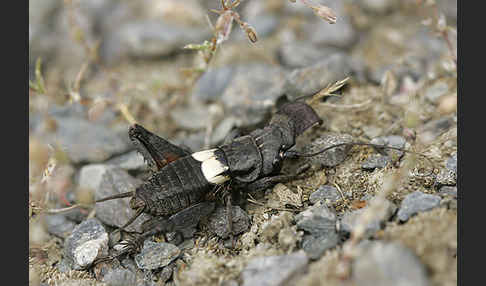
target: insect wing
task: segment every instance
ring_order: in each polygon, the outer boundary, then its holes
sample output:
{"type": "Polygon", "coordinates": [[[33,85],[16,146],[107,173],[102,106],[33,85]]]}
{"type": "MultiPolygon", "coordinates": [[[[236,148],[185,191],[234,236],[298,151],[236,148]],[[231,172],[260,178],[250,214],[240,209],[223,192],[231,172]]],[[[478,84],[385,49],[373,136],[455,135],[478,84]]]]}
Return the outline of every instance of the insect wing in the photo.
{"type": "Polygon", "coordinates": [[[190,155],[190,151],[184,149],[171,143],[164,139],[152,133],[140,125],[135,124],[129,128],[129,137],[136,148],[142,155],[149,166],[154,171],[158,171],[169,163],[185,156],[190,155]]]}

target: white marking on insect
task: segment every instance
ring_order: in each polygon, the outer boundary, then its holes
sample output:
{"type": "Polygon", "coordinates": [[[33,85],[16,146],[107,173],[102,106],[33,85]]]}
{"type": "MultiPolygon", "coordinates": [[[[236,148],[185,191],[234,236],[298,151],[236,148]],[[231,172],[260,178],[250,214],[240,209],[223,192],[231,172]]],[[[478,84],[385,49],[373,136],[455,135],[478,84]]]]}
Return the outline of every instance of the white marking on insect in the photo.
{"type": "Polygon", "coordinates": [[[229,169],[229,167],[221,162],[214,156],[208,159],[203,161],[201,165],[201,169],[207,181],[211,183],[218,184],[219,184],[229,179],[229,176],[220,175],[229,169]]]}
{"type": "Polygon", "coordinates": [[[205,161],[210,158],[213,157],[215,157],[214,152],[218,149],[210,149],[208,150],[200,151],[192,154],[191,156],[196,160],[201,162],[205,161]]]}

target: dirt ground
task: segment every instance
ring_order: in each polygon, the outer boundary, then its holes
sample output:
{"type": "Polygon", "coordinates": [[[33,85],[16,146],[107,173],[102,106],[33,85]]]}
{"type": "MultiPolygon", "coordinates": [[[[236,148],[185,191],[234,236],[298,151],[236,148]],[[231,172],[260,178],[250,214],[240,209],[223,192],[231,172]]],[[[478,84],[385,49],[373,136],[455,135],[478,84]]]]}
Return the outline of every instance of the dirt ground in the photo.
{"type": "MultiPolygon", "coordinates": [[[[392,1],[382,10],[363,4],[377,1],[345,1],[344,9],[339,9],[338,20],[345,14],[356,35],[354,41],[334,48],[350,59],[358,59],[361,64],[353,68],[345,85],[330,96],[311,102],[312,96],[307,100],[323,120],[323,124],[312,128],[298,138],[296,149],[303,149],[316,139],[330,133],[348,134],[357,140],[368,142],[375,137],[394,135],[402,136],[406,141],[406,149],[421,153],[431,159],[432,163],[420,156],[406,154],[398,161],[373,171],[363,170],[362,165],[375,151],[372,147],[354,146],[343,162],[333,167],[323,167],[313,163],[307,178],[283,184],[295,195],[286,202],[282,202],[277,187],[251,196],[241,206],[250,216],[250,229],[237,237],[235,249],[224,247],[224,241],[208,231],[203,222],[194,236],[194,246],[185,250],[175,262],[176,267],[166,285],[245,285],[241,273],[253,257],[289,254],[300,249],[303,232],[295,229],[295,215],[311,207],[309,196],[323,184],[335,186],[340,191],[340,198],[328,203],[338,217],[371,205],[373,199],[386,191],[385,198],[399,208],[404,198],[415,191],[439,196],[438,174],[445,168],[447,160],[457,152],[457,73],[454,62],[455,36],[450,34],[452,48],[441,30],[434,11],[444,12],[446,8],[429,4],[433,1],[392,1]],[[418,29],[423,38],[414,40],[418,29]],[[429,48],[439,42],[438,51],[429,48]],[[291,234],[279,234],[283,228],[291,234]]],[[[56,129],[56,120],[47,113],[51,106],[83,105],[86,109],[86,117],[93,122],[110,113],[109,128],[122,132],[133,120],[165,138],[177,141],[183,138],[200,138],[194,144],[204,148],[207,133],[215,132],[215,126],[192,129],[179,125],[179,119],[171,115],[172,110],[194,105],[191,96],[198,74],[189,68],[204,65],[198,52],[180,49],[166,56],[147,58],[121,57],[116,64],[106,64],[102,60],[62,60],[55,57],[45,63],[42,71],[44,90],[31,86],[29,97],[30,120],[37,116],[45,134],[56,129]]],[[[115,285],[100,281],[95,270],[78,270],[60,271],[58,266],[64,254],[64,239],[48,232],[43,217],[46,211],[66,207],[66,194],[77,192],[77,173],[84,164],[105,162],[73,162],[63,148],[46,144],[37,131],[30,130],[29,145],[29,235],[29,285],[115,285]],[[48,183],[41,183],[43,177],[54,178],[48,183]]],[[[424,266],[430,285],[457,285],[457,198],[441,196],[440,206],[417,214],[404,223],[393,217],[372,237],[372,241],[397,242],[412,251],[424,266]]],[[[300,5],[303,15],[280,7],[277,1],[268,1],[259,17],[274,15],[282,18],[274,32],[259,38],[257,44],[250,44],[238,24],[233,24],[232,34],[240,34],[244,40],[229,40],[220,47],[209,65],[215,68],[255,61],[268,65],[282,66],[281,49],[288,29],[301,36],[294,42],[303,43],[312,41],[312,30],[304,24],[319,18],[301,3],[281,0],[285,6],[300,5]]],[[[307,269],[289,280],[286,285],[361,285],[347,271],[353,271],[345,259],[356,259],[345,250],[366,239],[353,236],[321,255],[319,259],[309,261],[307,269]]],[[[213,109],[218,122],[233,113],[225,104],[218,100],[200,105],[210,116],[213,109]]],[[[283,170],[289,173],[308,159],[286,161],[283,170]]],[[[77,195],[75,203],[89,202],[93,198],[77,195]]],[[[447,25],[455,28],[454,18],[446,15],[447,25]]],[[[209,8],[219,7],[219,1],[195,1],[202,4],[217,2],[209,8]]],[[[96,213],[87,208],[84,217],[95,217],[96,213]]],[[[39,77],[34,74],[30,79],[38,84],[39,77]]],[[[242,4],[244,8],[256,0],[249,0],[242,4]]],[[[153,281],[151,285],[165,285],[162,281],[153,281]]],[[[84,40],[72,44],[90,43],[86,36],[84,40]]],[[[276,110],[276,99],[269,113],[276,110]]],[[[241,17],[251,25],[253,20],[241,17]]],[[[326,1],[332,8],[335,1],[326,1]]],[[[288,75],[292,69],[282,69],[288,75]]]]}

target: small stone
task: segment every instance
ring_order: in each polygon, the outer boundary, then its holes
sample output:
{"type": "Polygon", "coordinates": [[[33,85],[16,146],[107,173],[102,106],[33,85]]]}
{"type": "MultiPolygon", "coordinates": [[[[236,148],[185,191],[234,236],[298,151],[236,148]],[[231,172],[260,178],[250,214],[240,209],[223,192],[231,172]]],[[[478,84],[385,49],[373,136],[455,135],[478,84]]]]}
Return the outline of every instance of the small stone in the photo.
{"type": "Polygon", "coordinates": [[[425,267],[417,257],[409,249],[398,243],[388,243],[377,241],[375,242],[370,242],[364,245],[359,245],[362,250],[353,263],[352,279],[356,285],[371,286],[406,285],[423,286],[430,285],[425,267]]]}
{"type": "Polygon", "coordinates": [[[422,126],[417,130],[417,138],[423,143],[429,143],[435,140],[441,135],[450,129],[455,125],[458,126],[454,121],[453,117],[449,116],[433,120],[428,122],[422,126]]]}
{"type": "MultiPolygon", "coordinates": [[[[374,235],[378,230],[382,229],[387,221],[393,216],[397,209],[395,205],[387,200],[385,208],[385,212],[378,216],[370,222],[366,227],[365,233],[365,237],[370,237],[374,235]]],[[[364,212],[368,210],[368,206],[361,209],[356,210],[344,214],[340,221],[340,229],[339,231],[342,235],[347,236],[355,229],[357,225],[358,219],[364,212]]]]}
{"type": "Polygon", "coordinates": [[[270,256],[253,258],[242,271],[241,275],[243,282],[243,286],[257,285],[272,286],[284,285],[293,278],[306,271],[308,263],[308,259],[304,252],[300,251],[288,255],[274,256],[270,256]]]}
{"type": "Polygon", "coordinates": [[[79,270],[88,266],[97,258],[103,255],[106,255],[108,250],[108,235],[101,223],[97,219],[93,218],[85,221],[78,225],[66,239],[64,245],[64,250],[66,262],[71,269],[79,270]]]}
{"type": "Polygon", "coordinates": [[[380,168],[384,168],[387,164],[389,164],[391,160],[390,157],[377,154],[372,154],[362,165],[362,169],[371,171],[377,168],[382,169],[380,168]]]}
{"type": "Polygon", "coordinates": [[[419,191],[415,191],[405,197],[401,204],[400,208],[397,214],[398,220],[402,222],[406,221],[412,216],[418,213],[418,212],[422,212],[427,211],[439,206],[441,198],[439,196],[435,195],[426,194],[419,191]]]}
{"type": "MultiPolygon", "coordinates": [[[[341,146],[339,147],[333,148],[325,152],[312,157],[310,159],[311,162],[318,164],[324,167],[333,167],[343,162],[346,158],[352,146],[341,146]]],[[[316,152],[331,146],[343,143],[348,143],[353,142],[353,137],[346,134],[329,133],[320,137],[315,140],[309,145],[304,148],[306,153],[316,152]]]]}
{"type": "Polygon", "coordinates": [[[207,128],[209,125],[211,118],[210,114],[205,106],[201,103],[194,100],[190,104],[185,106],[181,106],[174,108],[170,111],[170,115],[172,119],[176,125],[182,128],[190,130],[199,130],[207,128]]]}
{"type": "MultiPolygon", "coordinates": [[[[92,176],[94,185],[98,184],[98,186],[94,188],[95,192],[94,196],[96,200],[123,193],[133,191],[142,183],[141,181],[132,177],[123,169],[112,167],[92,166],[94,170],[99,172],[85,172],[93,175],[89,176],[87,175],[86,180],[92,176]]],[[[121,227],[131,218],[135,215],[135,211],[129,206],[130,197],[126,198],[121,198],[98,203],[95,204],[96,217],[105,224],[112,226],[121,227]]],[[[150,216],[146,214],[142,214],[131,224],[125,228],[127,230],[141,232],[141,224],[146,220],[150,218],[150,216]]]]}
{"type": "Polygon", "coordinates": [[[433,103],[437,103],[440,97],[444,95],[449,91],[449,87],[446,81],[438,81],[425,90],[425,98],[431,102],[433,103]]]}
{"type": "Polygon", "coordinates": [[[281,97],[285,92],[284,86],[286,81],[285,76],[285,71],[278,67],[259,63],[250,63],[243,65],[237,66],[232,78],[222,94],[220,98],[230,115],[239,119],[238,127],[255,125],[260,123],[264,120],[276,103],[277,99],[281,97]]]}
{"type": "Polygon", "coordinates": [[[457,172],[457,153],[453,153],[455,154],[453,155],[447,160],[446,164],[446,168],[452,171],[457,172]]]}
{"type": "Polygon", "coordinates": [[[310,259],[318,259],[327,250],[336,246],[339,241],[339,237],[336,230],[336,215],[332,212],[329,209],[325,204],[321,205],[315,205],[300,213],[295,218],[297,222],[297,229],[304,230],[306,234],[305,233],[302,239],[302,247],[310,259]]]}
{"type": "MultiPolygon", "coordinates": [[[[225,206],[221,206],[214,211],[209,218],[208,225],[211,231],[220,237],[224,239],[229,238],[229,227],[227,221],[227,215],[225,206]]],[[[249,222],[250,220],[248,214],[242,209],[238,206],[232,206],[232,231],[233,235],[236,235],[246,231],[249,227],[249,222]]]]}
{"type": "MultiPolygon", "coordinates": [[[[49,113],[55,122],[56,127],[54,132],[40,135],[43,141],[54,146],[58,146],[65,151],[70,160],[74,163],[93,162],[101,162],[115,155],[128,151],[131,146],[126,134],[122,135],[109,126],[110,120],[104,119],[100,119],[94,122],[85,118],[84,114],[86,113],[82,107],[74,106],[62,108],[50,108],[49,113]]],[[[40,125],[31,133],[44,133],[40,125]]]]}
{"type": "Polygon", "coordinates": [[[172,277],[173,272],[176,268],[176,264],[174,263],[170,263],[169,265],[165,266],[162,270],[159,275],[159,279],[160,281],[165,283],[166,282],[172,277]]]}
{"type": "Polygon", "coordinates": [[[148,167],[143,157],[138,151],[135,150],[130,152],[113,158],[106,162],[107,165],[112,165],[128,171],[134,171],[132,170],[143,171],[147,171],[148,167]]]}
{"type": "MultiPolygon", "coordinates": [[[[403,137],[395,135],[390,135],[392,136],[383,136],[375,138],[373,138],[369,143],[374,144],[388,146],[396,148],[403,148],[405,147],[407,142],[406,141],[403,137]]],[[[403,151],[391,149],[386,149],[386,147],[383,151],[388,155],[391,160],[395,161],[399,159],[403,156],[403,151]]]]}
{"type": "Polygon", "coordinates": [[[457,186],[442,186],[439,190],[439,194],[442,196],[452,196],[452,197],[457,199],[457,186]]]}
{"type": "Polygon", "coordinates": [[[113,286],[125,286],[136,285],[138,281],[137,280],[136,274],[131,271],[127,269],[119,268],[117,268],[112,271],[108,272],[103,278],[103,282],[113,286]]]}
{"type": "Polygon", "coordinates": [[[321,60],[330,56],[333,54],[338,53],[338,49],[331,47],[326,47],[322,48],[305,42],[299,42],[295,41],[287,44],[282,45],[279,50],[279,54],[281,58],[282,64],[291,68],[301,68],[310,66],[321,60]]]}
{"type": "Polygon", "coordinates": [[[331,202],[335,202],[340,199],[341,199],[341,196],[338,191],[334,186],[328,185],[322,185],[315,191],[310,195],[309,200],[311,204],[315,204],[320,201],[322,204],[327,198],[331,202]]]}
{"type": "Polygon", "coordinates": [[[325,252],[327,250],[334,248],[338,244],[339,240],[339,235],[335,232],[331,232],[324,236],[303,235],[302,244],[302,248],[306,253],[310,259],[315,260],[319,259],[325,252]]]}
{"type": "Polygon", "coordinates": [[[138,267],[142,269],[153,270],[167,265],[178,257],[181,251],[178,247],[172,244],[166,243],[156,243],[149,240],[146,240],[142,249],[140,253],[135,256],[135,261],[138,267]]]}
{"type": "Polygon", "coordinates": [[[122,23],[109,32],[100,49],[100,53],[103,60],[108,64],[114,63],[128,57],[143,58],[149,58],[166,56],[176,51],[181,51],[184,46],[191,43],[198,43],[209,37],[209,29],[193,28],[166,22],[167,21],[141,20],[135,20],[128,22],[122,23]]]}
{"type": "Polygon", "coordinates": [[[196,82],[192,92],[192,96],[200,100],[205,101],[214,101],[220,98],[225,90],[232,79],[236,70],[234,66],[225,66],[223,67],[210,69],[203,74],[196,82]]]}
{"type": "Polygon", "coordinates": [[[315,94],[324,88],[329,84],[342,80],[351,74],[351,65],[350,61],[346,55],[341,53],[336,53],[310,66],[293,70],[292,72],[288,73],[284,92],[287,96],[289,100],[293,100],[298,97],[302,96],[315,94]]]}
{"type": "Polygon", "coordinates": [[[75,227],[76,225],[74,222],[67,220],[66,216],[59,214],[55,214],[53,215],[47,215],[45,216],[45,220],[47,228],[47,231],[51,234],[55,235],[62,238],[66,238],[72,231],[75,227]]]}

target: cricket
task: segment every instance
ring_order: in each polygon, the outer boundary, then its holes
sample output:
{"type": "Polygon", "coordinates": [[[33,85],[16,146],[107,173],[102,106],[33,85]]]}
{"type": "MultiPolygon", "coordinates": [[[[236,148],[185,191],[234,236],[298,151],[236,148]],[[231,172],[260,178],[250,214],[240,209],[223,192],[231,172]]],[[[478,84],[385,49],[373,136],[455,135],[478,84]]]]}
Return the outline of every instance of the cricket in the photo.
{"type": "Polygon", "coordinates": [[[103,261],[124,255],[137,253],[146,238],[160,233],[175,232],[197,224],[201,218],[206,217],[215,209],[215,202],[206,199],[208,194],[213,192],[218,194],[225,203],[229,230],[231,235],[232,221],[232,198],[231,194],[233,190],[258,191],[267,189],[278,183],[287,182],[305,177],[304,173],[310,166],[306,163],[293,174],[281,174],[283,160],[288,158],[311,157],[337,147],[348,145],[362,145],[371,146],[379,150],[386,148],[415,153],[414,152],[390,146],[385,146],[362,142],[354,142],[337,144],[310,154],[304,154],[290,149],[295,146],[296,138],[308,129],[323,122],[311,106],[303,102],[294,101],[283,105],[273,116],[268,125],[262,129],[256,129],[249,134],[239,136],[238,132],[231,133],[220,147],[196,152],[177,146],[149,131],[140,125],[134,124],[129,129],[128,135],[136,149],[143,157],[152,172],[150,177],[140,186],[132,191],[96,200],[96,203],[123,198],[131,198],[129,205],[136,214],[117,230],[122,231],[144,212],[154,217],[142,223],[142,233],[131,234],[132,239],[125,240],[120,243],[119,252],[113,256],[99,258],[97,262],[103,261]]]}

